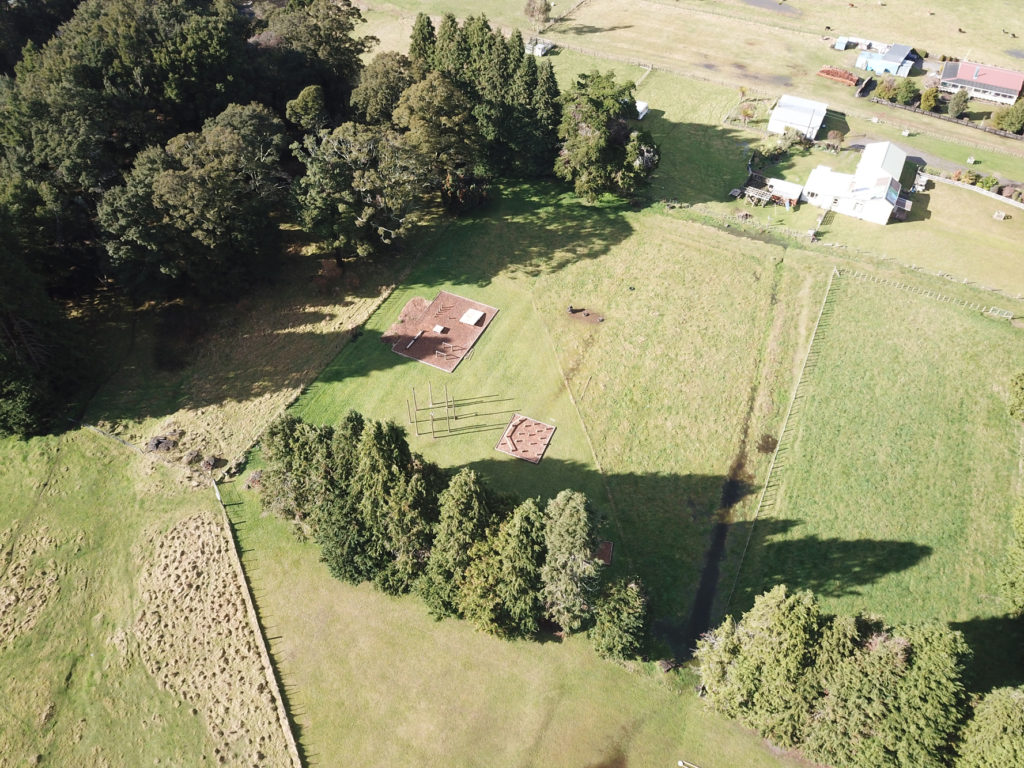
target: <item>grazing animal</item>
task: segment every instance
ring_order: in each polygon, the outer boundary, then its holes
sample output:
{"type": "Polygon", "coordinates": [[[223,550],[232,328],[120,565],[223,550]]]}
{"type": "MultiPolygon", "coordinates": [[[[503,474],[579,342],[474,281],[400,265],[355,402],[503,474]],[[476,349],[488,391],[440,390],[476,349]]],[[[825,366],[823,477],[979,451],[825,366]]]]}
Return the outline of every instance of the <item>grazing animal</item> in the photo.
{"type": "Polygon", "coordinates": [[[825,26],[825,30],[828,31],[832,31],[832,28],[829,26],[825,26]]]}
{"type": "Polygon", "coordinates": [[[958,28],[958,32],[961,33],[965,33],[965,30],[961,28],[958,28]]]}

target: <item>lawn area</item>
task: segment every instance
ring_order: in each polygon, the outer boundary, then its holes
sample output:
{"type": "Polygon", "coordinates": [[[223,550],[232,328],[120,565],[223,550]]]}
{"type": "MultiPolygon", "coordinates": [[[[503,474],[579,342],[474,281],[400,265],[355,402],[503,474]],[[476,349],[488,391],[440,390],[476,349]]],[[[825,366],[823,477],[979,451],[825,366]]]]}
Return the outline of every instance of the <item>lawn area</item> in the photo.
{"type": "MultiPolygon", "coordinates": [[[[311,765],[376,767],[400,763],[426,767],[555,765],[562,766],[631,765],[644,766],[674,765],[682,758],[706,768],[798,766],[804,763],[775,755],[755,735],[706,711],[692,691],[694,679],[689,673],[665,676],[650,669],[632,670],[598,659],[583,637],[566,642],[506,642],[478,632],[459,620],[433,621],[417,598],[389,598],[366,585],[356,588],[333,579],[319,561],[315,544],[297,542],[286,522],[261,516],[256,501],[250,497],[231,509],[247,570],[258,598],[260,613],[286,686],[302,744],[311,765]]],[[[227,485],[224,499],[233,504],[236,490],[227,485]]]]}
{"type": "MultiPolygon", "coordinates": [[[[638,572],[657,597],[657,617],[678,632],[689,614],[710,528],[721,503],[723,484],[749,435],[778,421],[789,387],[801,329],[795,318],[815,302],[798,272],[781,267],[784,250],[652,212],[632,213],[620,204],[587,207],[550,185],[506,187],[485,215],[456,223],[369,321],[359,339],[347,346],[295,403],[294,413],[319,423],[337,422],[351,407],[375,418],[405,423],[413,386],[421,406],[429,389],[439,401],[445,384],[461,409],[454,435],[438,420],[439,438],[430,438],[426,412],[420,437],[411,436],[413,448],[445,467],[472,466],[505,491],[547,497],[568,486],[585,491],[607,520],[603,534],[616,542],[617,570],[638,572]],[[442,289],[499,308],[499,312],[468,358],[451,375],[398,356],[379,340],[411,297],[433,298],[442,289]],[[514,411],[558,427],[544,460],[537,467],[494,451],[494,445],[514,411]],[[606,319],[594,324],[566,313],[570,303],[606,319]]],[[[756,458],[744,471],[756,470],[756,458]]]]}
{"type": "Polygon", "coordinates": [[[786,447],[778,501],[756,525],[732,609],[743,610],[756,594],[778,583],[814,590],[833,611],[878,613],[891,621],[922,621],[937,618],[963,630],[976,653],[972,682],[978,687],[1022,682],[1024,667],[1019,661],[1019,633],[1015,636],[999,593],[1000,569],[1020,485],[1020,432],[1007,415],[1008,379],[1020,367],[1021,329],[946,303],[851,278],[842,278],[835,289],[834,308],[816,342],[817,355],[792,442],[786,447]]]}

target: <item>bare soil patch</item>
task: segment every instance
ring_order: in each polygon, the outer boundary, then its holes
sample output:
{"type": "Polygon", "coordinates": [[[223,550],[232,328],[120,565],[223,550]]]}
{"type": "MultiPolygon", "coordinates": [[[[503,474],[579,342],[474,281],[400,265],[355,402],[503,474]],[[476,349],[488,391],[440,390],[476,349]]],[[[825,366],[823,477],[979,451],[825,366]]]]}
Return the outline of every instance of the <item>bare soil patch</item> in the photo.
{"type": "MultiPolygon", "coordinates": [[[[450,373],[472,352],[473,347],[498,312],[497,308],[442,290],[417,318],[404,321],[401,315],[397,324],[402,327],[395,334],[392,350],[401,355],[427,364],[450,373]],[[479,316],[472,322],[465,322],[466,312],[476,312],[479,316]]],[[[403,311],[403,315],[409,308],[410,302],[403,311]]]]}
{"type": "Polygon", "coordinates": [[[221,526],[208,514],[198,514],[183,520],[154,542],[153,558],[143,566],[138,585],[144,606],[134,626],[142,660],[161,687],[171,691],[192,707],[193,714],[202,717],[216,746],[214,758],[218,764],[254,766],[285,766],[291,763],[277,717],[277,700],[266,678],[254,632],[248,620],[241,590],[232,562],[231,546],[221,526]]]}
{"type": "Polygon", "coordinates": [[[425,298],[419,297],[414,297],[408,301],[401,311],[398,320],[390,326],[387,332],[382,336],[382,340],[385,344],[394,345],[397,341],[399,337],[410,323],[416,323],[422,316],[430,304],[425,298]]]}
{"type": "Polygon", "coordinates": [[[538,464],[543,457],[555,431],[555,427],[517,413],[512,418],[495,447],[497,451],[538,464]]]}

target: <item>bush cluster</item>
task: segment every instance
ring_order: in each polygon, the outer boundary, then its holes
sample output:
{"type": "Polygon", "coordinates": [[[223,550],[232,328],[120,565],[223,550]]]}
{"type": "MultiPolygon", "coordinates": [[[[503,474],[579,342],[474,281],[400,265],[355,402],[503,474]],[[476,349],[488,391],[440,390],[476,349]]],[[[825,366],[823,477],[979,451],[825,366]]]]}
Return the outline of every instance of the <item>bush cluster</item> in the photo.
{"type": "Polygon", "coordinates": [[[491,491],[474,471],[467,469],[448,474],[410,450],[403,429],[392,423],[369,420],[352,411],[336,426],[315,426],[288,415],[274,422],[260,441],[267,467],[261,477],[261,498],[264,510],[293,520],[320,545],[322,559],[335,577],[354,584],[369,582],[388,594],[417,593],[437,619],[450,616],[465,618],[480,629],[504,637],[534,637],[547,618],[568,634],[589,628],[597,652],[611,658],[627,658],[638,654],[646,632],[646,596],[636,579],[609,585],[600,592],[600,566],[595,556],[598,519],[584,494],[566,489],[543,504],[539,498],[520,500],[491,491]]]}
{"type": "Polygon", "coordinates": [[[827,615],[810,591],[789,592],[783,585],[756,598],[754,605],[738,622],[730,618],[700,639],[696,653],[702,688],[713,708],[750,726],[782,748],[797,748],[814,761],[841,768],[925,768],[1015,765],[1024,757],[1024,719],[1020,705],[1024,690],[994,690],[971,707],[962,682],[963,664],[970,652],[961,634],[939,623],[892,626],[875,617],[827,615]],[[975,716],[962,731],[971,712],[975,716]]]}

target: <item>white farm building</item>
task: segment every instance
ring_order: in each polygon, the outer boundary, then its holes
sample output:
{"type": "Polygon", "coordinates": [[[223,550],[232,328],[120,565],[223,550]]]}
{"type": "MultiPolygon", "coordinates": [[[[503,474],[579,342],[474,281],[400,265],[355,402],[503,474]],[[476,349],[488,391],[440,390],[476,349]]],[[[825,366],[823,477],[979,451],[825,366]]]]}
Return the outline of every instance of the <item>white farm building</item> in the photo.
{"type": "Polygon", "coordinates": [[[812,171],[804,187],[801,199],[820,208],[833,211],[877,224],[886,224],[896,207],[909,208],[909,203],[900,198],[901,188],[899,180],[907,157],[905,152],[890,142],[879,142],[866,145],[854,174],[839,173],[824,165],[820,165],[812,171]]]}
{"type": "Polygon", "coordinates": [[[827,111],[827,104],[789,95],[783,95],[779,100],[770,117],[767,129],[769,133],[784,134],[786,130],[792,128],[808,139],[813,141],[823,122],[827,111]]]}

